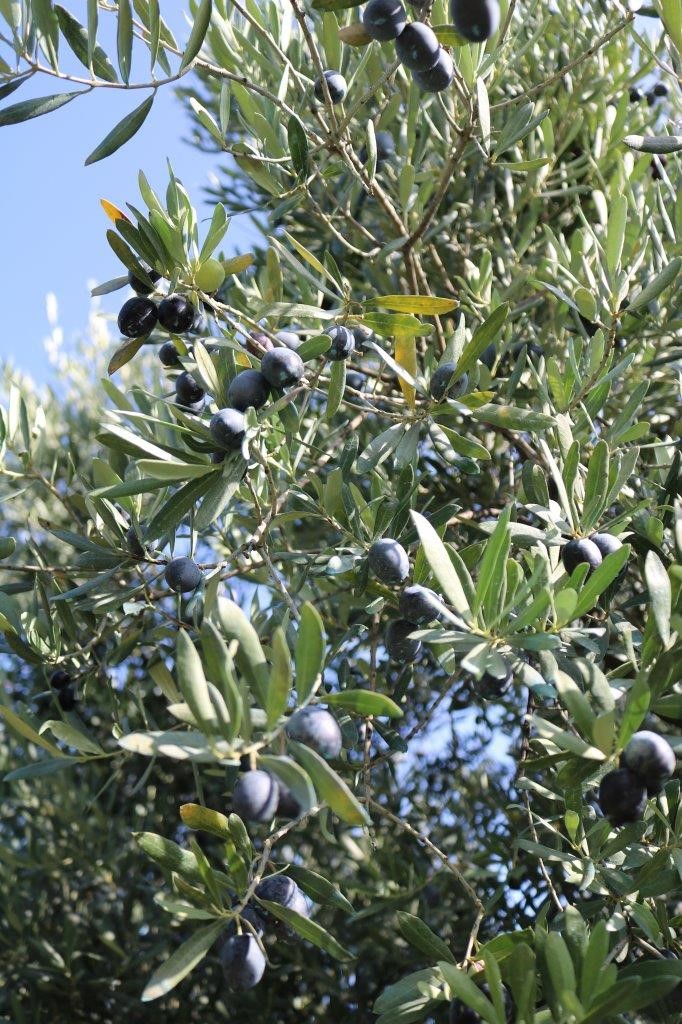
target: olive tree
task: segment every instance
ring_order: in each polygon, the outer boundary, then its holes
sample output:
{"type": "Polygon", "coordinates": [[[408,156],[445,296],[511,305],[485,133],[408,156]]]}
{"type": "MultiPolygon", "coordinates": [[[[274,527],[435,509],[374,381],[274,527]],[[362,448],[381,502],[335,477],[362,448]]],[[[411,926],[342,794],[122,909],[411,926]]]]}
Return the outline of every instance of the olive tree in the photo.
{"type": "Polygon", "coordinates": [[[88,152],[86,164],[106,158],[144,126],[159,88],[174,87],[215,176],[206,221],[170,165],[165,192],[139,174],[139,195],[104,199],[113,275],[94,295],[124,291],[115,329],[96,316],[77,356],[60,362],[60,391],[43,394],[14,367],[5,368],[1,470],[2,765],[3,1011],[12,1020],[278,1020],[347,1020],[589,1024],[678,1018],[682,837],[675,730],[682,716],[682,461],[679,450],[682,202],[678,186],[682,31],[677,0],[642,9],[588,2],[570,9],[483,0],[401,4],[398,0],[203,0],[190,6],[187,39],[177,42],[153,0],[88,3],[85,21],[52,0],[1,3],[0,98],[36,77],[55,78],[61,91],[0,106],[1,127],[53,112],[67,102],[96,103],[99,89],[141,90],[144,98],[88,152]],[[235,215],[251,218],[253,245],[245,252],[235,215]],[[115,23],[115,56],[102,48],[103,23],[115,23]]]}

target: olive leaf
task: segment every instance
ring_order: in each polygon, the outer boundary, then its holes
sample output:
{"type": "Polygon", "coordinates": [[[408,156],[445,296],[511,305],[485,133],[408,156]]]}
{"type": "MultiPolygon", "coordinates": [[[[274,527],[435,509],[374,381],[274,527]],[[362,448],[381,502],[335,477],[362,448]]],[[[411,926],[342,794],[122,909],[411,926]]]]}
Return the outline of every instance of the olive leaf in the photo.
{"type": "Polygon", "coordinates": [[[140,105],[118,122],[102,141],[90,154],[85,161],[86,166],[94,163],[111,155],[133,137],[143,124],[152,108],[155,93],[143,100],[140,105]]]}

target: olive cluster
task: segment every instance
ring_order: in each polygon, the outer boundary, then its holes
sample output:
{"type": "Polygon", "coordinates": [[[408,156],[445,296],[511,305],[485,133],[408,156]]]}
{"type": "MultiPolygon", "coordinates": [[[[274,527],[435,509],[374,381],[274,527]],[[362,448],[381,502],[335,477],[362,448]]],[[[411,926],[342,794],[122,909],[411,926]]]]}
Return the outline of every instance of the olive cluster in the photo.
{"type": "MultiPolygon", "coordinates": [[[[185,294],[173,293],[162,298],[157,302],[151,296],[154,289],[130,272],[129,282],[136,295],[125,302],[118,313],[118,329],[127,338],[147,337],[157,326],[177,336],[202,329],[204,322],[204,316],[185,294]]],[[[202,411],[204,401],[204,391],[189,373],[181,373],[175,381],[176,399],[178,405],[194,413],[202,411]]],[[[181,367],[179,352],[173,341],[169,340],[161,345],[158,352],[161,363],[168,368],[181,367]]],[[[161,277],[154,269],[144,268],[155,287],[161,277]]]]}
{"type": "MultiPolygon", "coordinates": [[[[410,634],[418,627],[439,618],[445,609],[434,590],[416,584],[402,588],[399,600],[400,618],[389,621],[385,635],[385,646],[390,658],[398,662],[413,663],[419,657],[422,646],[421,641],[411,638],[410,634]]],[[[408,555],[404,548],[396,539],[382,538],[373,542],[368,553],[369,570],[381,582],[391,586],[402,585],[409,575],[410,567],[408,555]]]]}
{"type": "MultiPolygon", "coordinates": [[[[441,46],[435,33],[431,27],[419,21],[408,22],[405,8],[400,0],[370,0],[363,11],[363,25],[370,38],[383,42],[394,40],[398,59],[412,73],[414,81],[424,91],[436,93],[448,88],[454,77],[454,63],[449,53],[441,46]]],[[[496,32],[499,25],[500,13],[498,0],[450,0],[450,13],[452,21],[459,34],[470,42],[482,43],[496,32]]]]}
{"type": "MultiPolygon", "coordinates": [[[[281,331],[275,337],[281,345],[275,346],[266,335],[259,333],[252,335],[246,347],[253,351],[261,351],[260,369],[250,368],[242,370],[232,379],[227,392],[227,406],[218,410],[210,419],[209,430],[218,449],[212,456],[214,462],[221,462],[227,453],[243,450],[246,434],[245,411],[250,408],[257,410],[265,405],[273,392],[280,392],[302,381],[305,371],[305,364],[296,350],[302,344],[297,334],[291,331],[281,331]]],[[[202,580],[202,572],[192,558],[184,556],[172,560],[166,565],[165,578],[168,586],[177,593],[193,592],[202,580]]],[[[178,405],[194,412],[200,412],[204,405],[205,391],[188,371],[183,371],[175,380],[176,400],[178,405]]],[[[355,349],[355,333],[344,325],[334,325],[325,332],[332,341],[325,357],[331,361],[346,360],[355,349]]]]}
{"type": "Polygon", "coordinates": [[[569,575],[581,564],[586,563],[589,567],[588,572],[590,573],[596,569],[608,555],[622,548],[622,543],[616,536],[606,533],[594,533],[588,538],[574,538],[568,541],[562,548],[562,559],[564,567],[569,575]]]}
{"type": "Polygon", "coordinates": [[[51,674],[49,681],[50,687],[55,690],[58,702],[63,711],[70,711],[74,709],[76,705],[76,697],[71,676],[68,672],[62,669],[58,669],[51,674]]]}
{"type": "Polygon", "coordinates": [[[620,767],[605,774],[600,783],[598,801],[603,814],[616,826],[638,821],[643,817],[648,797],[660,792],[666,780],[673,775],[676,765],[676,758],[673,749],[663,737],[647,729],[634,733],[621,755],[620,767]]]}
{"type": "MultiPolygon", "coordinates": [[[[196,307],[189,297],[182,293],[173,293],[157,299],[153,297],[162,276],[152,268],[143,266],[152,286],[129,271],[128,281],[136,294],[124,303],[119,312],[117,322],[120,333],[128,338],[145,338],[158,326],[174,336],[203,331],[207,322],[205,313],[196,307]]],[[[204,392],[189,374],[181,372],[175,383],[177,405],[194,413],[202,412],[204,401],[204,392]]],[[[193,280],[197,288],[209,294],[214,293],[224,281],[225,271],[219,260],[207,259],[194,273],[193,280]]],[[[160,345],[158,353],[161,364],[168,368],[181,368],[180,354],[173,340],[169,340],[160,345]]],[[[193,349],[188,345],[187,350],[190,356],[193,349]]]]}
{"type": "MultiPolygon", "coordinates": [[[[430,588],[417,584],[402,587],[410,572],[409,558],[403,546],[393,538],[382,538],[373,542],[368,553],[368,564],[370,570],[377,580],[389,586],[402,586],[398,605],[400,617],[389,621],[385,632],[384,643],[387,653],[392,660],[405,664],[412,664],[419,658],[422,648],[421,641],[410,636],[416,628],[422,627],[443,617],[447,610],[438,594],[430,588]]],[[[513,673],[511,668],[502,679],[487,672],[476,682],[476,693],[487,700],[496,700],[503,696],[513,683],[513,673]]],[[[448,379],[452,379],[451,371],[448,379]]]]}
{"type": "MultiPolygon", "coordinates": [[[[272,389],[280,390],[301,380],[305,370],[303,362],[297,353],[287,348],[274,348],[262,357],[260,370],[250,368],[239,372],[230,383],[227,396],[230,405],[214,414],[210,422],[210,432],[219,449],[212,457],[214,462],[222,462],[227,452],[240,450],[244,441],[246,428],[244,413],[250,406],[259,410],[266,402],[272,389]]],[[[169,588],[177,593],[190,593],[198,587],[202,579],[202,572],[194,560],[186,555],[172,559],[166,566],[165,579],[169,588]]],[[[183,371],[175,380],[176,401],[179,406],[194,412],[200,412],[203,408],[206,393],[189,371],[183,371]]]]}
{"type": "MultiPolygon", "coordinates": [[[[245,435],[245,424],[244,413],[250,406],[257,410],[266,404],[271,390],[278,391],[297,384],[304,376],[304,364],[296,349],[297,335],[290,339],[283,339],[282,335],[294,332],[281,332],[279,339],[285,341],[283,347],[271,347],[262,355],[260,370],[246,369],[237,374],[230,384],[227,395],[228,406],[218,411],[210,420],[210,432],[220,450],[225,452],[241,450],[245,435]]],[[[331,361],[344,360],[350,356],[355,346],[354,333],[348,328],[337,324],[326,331],[332,342],[325,356],[331,361]]]]}
{"type": "MultiPolygon", "coordinates": [[[[292,932],[272,914],[247,906],[239,915],[239,931],[233,922],[230,933],[219,952],[224,977],[230,988],[237,990],[247,990],[256,986],[262,978],[266,967],[266,958],[262,944],[268,929],[277,937],[290,937],[292,932]]],[[[261,880],[254,890],[257,899],[279,904],[307,918],[312,913],[312,904],[293,879],[284,874],[272,874],[261,880]]]]}
{"type": "MultiPolygon", "coordinates": [[[[232,799],[233,810],[244,820],[257,823],[270,823],[274,817],[294,819],[301,814],[302,808],[292,791],[276,776],[265,770],[247,766],[234,787],[232,799]]],[[[262,942],[270,916],[248,907],[240,914],[241,922],[247,922],[247,930],[240,934],[231,933],[221,950],[221,960],[226,981],[234,989],[250,989],[262,979],[266,964],[262,942]]],[[[289,738],[307,745],[327,760],[338,757],[342,748],[342,734],[336,719],[329,711],[315,705],[299,709],[290,717],[286,725],[286,732],[289,738]]],[[[310,901],[291,878],[281,873],[263,879],[254,890],[259,899],[279,903],[305,917],[309,917],[312,909],[310,901]]],[[[277,934],[291,935],[290,931],[274,918],[271,922],[277,934]]]]}
{"type": "MultiPolygon", "coordinates": [[[[257,823],[268,823],[275,817],[296,818],[301,812],[301,807],[295,797],[279,778],[267,771],[258,768],[246,770],[239,778],[233,790],[233,810],[244,820],[257,823]]],[[[289,719],[286,725],[286,734],[291,739],[305,744],[329,761],[338,757],[342,748],[342,737],[340,728],[332,713],[315,705],[299,709],[289,719]]]]}
{"type": "MultiPolygon", "coordinates": [[[[157,325],[172,334],[181,335],[195,328],[201,319],[201,315],[188,297],[180,293],[170,294],[157,301],[151,297],[154,289],[130,272],[128,280],[136,295],[126,301],[120,309],[117,322],[119,330],[126,338],[137,338],[147,336],[157,325]]],[[[178,365],[177,350],[171,341],[162,346],[165,355],[159,357],[165,365],[178,365]],[[175,351],[175,357],[172,356],[171,349],[175,351]]],[[[146,273],[155,286],[161,279],[161,275],[152,269],[147,269],[146,273]]]]}
{"type": "Polygon", "coordinates": [[[408,23],[405,8],[400,0],[370,0],[363,11],[363,25],[368,35],[373,39],[381,42],[395,40],[397,58],[411,71],[415,82],[424,91],[439,92],[447,88],[454,78],[454,65],[450,54],[441,46],[435,33],[428,25],[417,21],[408,23]]]}
{"type": "Polygon", "coordinates": [[[648,105],[652,106],[660,99],[669,95],[669,90],[667,85],[662,82],[658,82],[653,86],[645,91],[636,86],[629,87],[629,98],[631,102],[641,102],[646,98],[648,105]]]}

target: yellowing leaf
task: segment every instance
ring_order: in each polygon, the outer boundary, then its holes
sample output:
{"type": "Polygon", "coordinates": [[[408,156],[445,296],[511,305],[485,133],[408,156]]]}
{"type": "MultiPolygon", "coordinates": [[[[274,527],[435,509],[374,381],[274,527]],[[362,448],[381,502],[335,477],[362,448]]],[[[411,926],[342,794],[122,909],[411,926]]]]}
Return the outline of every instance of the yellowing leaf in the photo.
{"type": "Polygon", "coordinates": [[[454,299],[430,296],[410,295],[387,295],[371,298],[366,304],[367,309],[376,307],[390,310],[394,312],[428,315],[434,315],[445,314],[457,308],[458,302],[454,299]]]}
{"type": "Polygon", "coordinates": [[[180,815],[183,823],[193,830],[200,830],[208,832],[224,840],[231,838],[228,818],[221,813],[194,803],[188,803],[180,806],[180,815]]]}
{"type": "MultiPolygon", "coordinates": [[[[397,363],[412,376],[416,375],[417,368],[416,341],[414,336],[410,334],[397,334],[395,338],[395,344],[394,357],[397,363]]],[[[415,407],[416,390],[413,386],[399,377],[399,385],[408,404],[411,408],[415,407]]]]}
{"type": "Polygon", "coordinates": [[[338,34],[340,40],[347,45],[358,47],[363,47],[368,45],[372,42],[372,38],[368,33],[361,22],[354,22],[339,29],[338,34]]]}
{"type": "Polygon", "coordinates": [[[421,337],[430,335],[433,330],[432,325],[424,323],[412,314],[398,313],[371,312],[363,314],[362,319],[363,324],[382,337],[396,337],[400,334],[421,337]]]}
{"type": "Polygon", "coordinates": [[[285,231],[284,234],[287,239],[303,259],[320,274],[325,277],[328,276],[326,269],[318,259],[308,249],[295,239],[292,235],[285,231]]]}
{"type": "Polygon", "coordinates": [[[113,223],[120,219],[130,221],[126,214],[117,207],[117,206],[106,199],[101,199],[100,202],[102,207],[107,215],[113,223]]]}
{"type": "Polygon", "coordinates": [[[255,257],[253,253],[246,253],[234,257],[228,260],[223,261],[222,265],[226,275],[233,274],[238,274],[246,269],[254,263],[255,257]]]}

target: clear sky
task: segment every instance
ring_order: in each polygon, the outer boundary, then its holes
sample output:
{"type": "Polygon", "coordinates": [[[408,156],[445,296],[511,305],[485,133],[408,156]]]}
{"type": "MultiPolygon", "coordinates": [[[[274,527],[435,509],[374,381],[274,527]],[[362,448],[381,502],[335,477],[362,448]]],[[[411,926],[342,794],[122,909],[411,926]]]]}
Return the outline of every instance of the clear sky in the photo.
{"type": "MultiPolygon", "coordinates": [[[[74,101],[51,114],[17,125],[0,128],[0,291],[3,313],[0,335],[0,360],[9,358],[39,381],[46,381],[53,371],[44,352],[43,340],[49,333],[45,300],[48,291],[56,294],[65,346],[86,326],[89,306],[88,281],[94,278],[99,282],[121,275],[123,269],[106,242],[105,231],[111,226],[98,201],[104,196],[123,209],[127,200],[142,207],[137,184],[138,169],[143,169],[152,186],[163,191],[167,182],[167,156],[204,218],[208,213],[202,197],[210,172],[216,169],[218,157],[200,152],[181,140],[190,135],[190,120],[170,86],[158,90],[153,109],[137,135],[113,156],[86,168],[83,160],[119,119],[141,102],[146,93],[102,89],[74,101]]],[[[38,75],[1,103],[6,105],[35,96],[68,91],[53,79],[38,75]]],[[[179,42],[187,39],[188,31],[181,14],[184,4],[174,0],[161,6],[179,42]]],[[[141,52],[134,57],[131,81],[145,81],[148,75],[148,58],[141,52]]],[[[115,65],[115,46],[102,17],[101,40],[115,65]]],[[[105,296],[103,307],[116,312],[126,292],[105,296]]],[[[241,231],[233,221],[224,247],[234,249],[241,231]]],[[[88,73],[74,62],[67,69],[81,75],[88,73]]]]}

